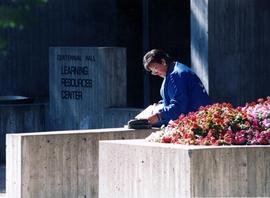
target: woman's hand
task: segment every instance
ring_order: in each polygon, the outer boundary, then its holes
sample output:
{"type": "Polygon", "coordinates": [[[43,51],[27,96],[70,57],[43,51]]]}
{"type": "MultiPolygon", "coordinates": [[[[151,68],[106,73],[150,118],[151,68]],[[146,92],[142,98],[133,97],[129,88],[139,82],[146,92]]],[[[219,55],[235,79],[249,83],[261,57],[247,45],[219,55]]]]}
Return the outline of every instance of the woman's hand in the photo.
{"type": "Polygon", "coordinates": [[[159,120],[159,116],[156,114],[154,114],[149,117],[148,118],[149,123],[153,125],[154,124],[156,124],[159,120]]]}

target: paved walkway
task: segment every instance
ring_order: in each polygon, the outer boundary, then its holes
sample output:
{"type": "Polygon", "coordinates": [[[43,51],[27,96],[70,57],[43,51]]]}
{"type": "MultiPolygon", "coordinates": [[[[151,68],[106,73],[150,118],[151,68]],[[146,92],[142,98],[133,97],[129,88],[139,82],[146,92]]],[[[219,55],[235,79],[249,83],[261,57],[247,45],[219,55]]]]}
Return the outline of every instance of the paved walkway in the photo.
{"type": "Polygon", "coordinates": [[[5,184],[6,180],[5,165],[0,165],[0,197],[2,198],[7,196],[5,196],[6,194],[6,182],[5,184]]]}

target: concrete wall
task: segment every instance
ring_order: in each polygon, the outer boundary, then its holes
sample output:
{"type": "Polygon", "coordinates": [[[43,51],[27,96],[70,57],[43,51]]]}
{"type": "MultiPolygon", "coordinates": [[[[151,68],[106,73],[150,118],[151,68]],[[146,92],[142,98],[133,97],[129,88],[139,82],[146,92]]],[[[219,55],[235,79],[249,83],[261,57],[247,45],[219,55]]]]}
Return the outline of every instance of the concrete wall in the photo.
{"type": "Polygon", "coordinates": [[[85,130],[75,131],[66,131],[17,134],[7,134],[7,146],[6,183],[7,197],[11,198],[20,197],[26,198],[59,197],[81,197],[94,198],[98,197],[99,165],[98,159],[99,147],[98,140],[127,139],[142,139],[149,135],[155,129],[141,130],[136,130],[120,128],[112,129],[85,130]]]}
{"type": "Polygon", "coordinates": [[[19,104],[13,105],[15,104],[11,105],[0,105],[0,159],[0,163],[4,163],[5,162],[6,150],[6,134],[11,133],[18,133],[38,131],[44,131],[46,123],[45,114],[45,113],[47,106],[46,104],[19,104]]]}
{"type": "Polygon", "coordinates": [[[104,141],[100,142],[99,166],[99,198],[106,198],[108,197],[113,198],[125,197],[132,198],[147,198],[151,197],[160,198],[203,197],[270,197],[270,154],[270,146],[207,146],[191,146],[167,144],[155,143],[150,143],[143,140],[117,140],[115,141],[104,141]]]}
{"type": "Polygon", "coordinates": [[[191,0],[191,60],[193,68],[203,80],[214,102],[231,102],[236,105],[243,105],[260,97],[265,97],[269,95],[270,91],[270,87],[266,86],[270,72],[268,65],[270,61],[269,50],[270,52],[270,40],[268,35],[270,34],[270,26],[268,25],[270,18],[270,5],[268,0],[263,0],[259,1],[255,0],[205,0],[199,1],[195,0],[191,0]]]}
{"type": "Polygon", "coordinates": [[[135,118],[143,109],[137,108],[107,108],[106,110],[105,108],[105,113],[103,125],[106,128],[117,127],[115,128],[124,127],[126,124],[127,126],[128,121],[135,118]]]}

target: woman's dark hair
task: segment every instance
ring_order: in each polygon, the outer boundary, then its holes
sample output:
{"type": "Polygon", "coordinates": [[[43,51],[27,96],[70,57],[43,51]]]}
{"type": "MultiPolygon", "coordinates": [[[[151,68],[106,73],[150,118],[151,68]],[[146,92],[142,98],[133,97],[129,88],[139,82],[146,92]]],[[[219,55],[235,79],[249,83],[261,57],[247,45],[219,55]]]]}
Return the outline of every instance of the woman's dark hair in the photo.
{"type": "Polygon", "coordinates": [[[167,65],[170,65],[172,62],[172,60],[168,54],[162,50],[158,49],[152,49],[152,50],[146,53],[143,58],[143,62],[144,68],[148,71],[150,71],[149,67],[148,67],[150,63],[162,63],[162,59],[164,59],[167,65]]]}

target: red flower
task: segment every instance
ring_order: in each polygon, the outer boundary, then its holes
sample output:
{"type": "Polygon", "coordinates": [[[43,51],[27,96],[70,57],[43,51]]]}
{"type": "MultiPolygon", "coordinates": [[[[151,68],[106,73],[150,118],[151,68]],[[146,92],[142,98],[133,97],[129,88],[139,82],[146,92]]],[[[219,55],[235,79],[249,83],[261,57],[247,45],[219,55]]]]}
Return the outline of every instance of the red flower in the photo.
{"type": "Polygon", "coordinates": [[[230,145],[234,143],[234,139],[229,137],[225,137],[227,138],[224,138],[224,143],[228,145],[230,145]]]}
{"type": "Polygon", "coordinates": [[[161,143],[171,143],[172,139],[171,137],[163,137],[161,141],[161,143]]]}
{"type": "Polygon", "coordinates": [[[198,124],[194,123],[192,127],[191,126],[191,130],[196,130],[198,128],[198,124]]]}

